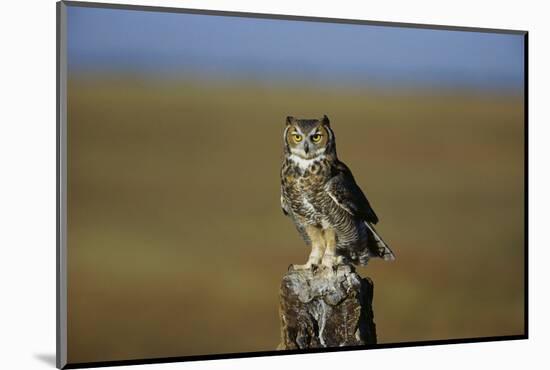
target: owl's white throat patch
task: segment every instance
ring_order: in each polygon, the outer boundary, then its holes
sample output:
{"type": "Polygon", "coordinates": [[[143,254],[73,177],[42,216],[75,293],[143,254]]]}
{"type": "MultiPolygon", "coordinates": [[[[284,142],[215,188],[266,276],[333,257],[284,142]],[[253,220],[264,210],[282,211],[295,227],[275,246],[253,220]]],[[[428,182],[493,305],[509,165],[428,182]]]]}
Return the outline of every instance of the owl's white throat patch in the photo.
{"type": "Polygon", "coordinates": [[[301,170],[305,170],[307,169],[316,162],[320,161],[321,160],[326,156],[322,155],[309,159],[305,159],[294,154],[289,155],[289,159],[297,165],[301,170]]]}

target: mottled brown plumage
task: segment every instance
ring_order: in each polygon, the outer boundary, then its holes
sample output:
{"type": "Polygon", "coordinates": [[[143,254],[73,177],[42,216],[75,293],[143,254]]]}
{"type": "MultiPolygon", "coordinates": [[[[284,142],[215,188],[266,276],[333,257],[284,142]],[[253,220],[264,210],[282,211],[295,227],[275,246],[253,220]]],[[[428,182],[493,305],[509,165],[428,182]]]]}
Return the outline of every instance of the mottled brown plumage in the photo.
{"type": "Polygon", "coordinates": [[[331,128],[329,120],[325,115],[322,119],[296,119],[288,116],[284,136],[284,157],[281,170],[281,205],[284,213],[292,219],[304,240],[312,249],[308,262],[304,265],[294,265],[297,269],[310,267],[320,264],[331,267],[341,263],[352,263],[366,265],[370,257],[379,257],[389,261],[395,258],[392,252],[376,232],[373,225],[378,222],[378,218],[365,196],[355,181],[349,168],[337,159],[334,133],[331,128]]]}

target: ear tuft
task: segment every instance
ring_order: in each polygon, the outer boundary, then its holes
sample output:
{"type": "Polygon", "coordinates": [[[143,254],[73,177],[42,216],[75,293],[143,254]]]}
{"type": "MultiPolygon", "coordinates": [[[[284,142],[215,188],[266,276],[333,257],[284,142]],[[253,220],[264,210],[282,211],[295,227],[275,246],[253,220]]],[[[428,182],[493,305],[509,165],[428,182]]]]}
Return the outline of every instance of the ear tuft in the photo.
{"type": "Polygon", "coordinates": [[[325,125],[329,127],[330,127],[330,121],[327,115],[326,114],[323,116],[322,123],[325,125]]]}
{"type": "Polygon", "coordinates": [[[293,123],[294,121],[294,117],[292,116],[287,116],[286,119],[286,124],[287,126],[293,123]]]}

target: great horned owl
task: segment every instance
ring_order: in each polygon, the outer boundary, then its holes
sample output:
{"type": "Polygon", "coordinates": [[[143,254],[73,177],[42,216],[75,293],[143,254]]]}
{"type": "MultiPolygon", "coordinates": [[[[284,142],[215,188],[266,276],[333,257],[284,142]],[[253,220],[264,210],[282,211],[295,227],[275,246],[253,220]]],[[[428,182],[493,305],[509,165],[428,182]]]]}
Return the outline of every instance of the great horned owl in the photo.
{"type": "Polygon", "coordinates": [[[332,267],[342,263],[351,263],[365,265],[371,257],[379,257],[385,260],[395,260],[394,254],[377,233],[373,226],[379,220],[365,196],[355,181],[349,168],[337,158],[334,133],[330,126],[330,121],[326,115],[321,119],[297,119],[287,116],[284,134],[284,157],[281,170],[281,205],[284,213],[292,219],[305,242],[312,248],[307,263],[303,265],[293,265],[293,269],[308,269],[320,265],[332,267]]]}

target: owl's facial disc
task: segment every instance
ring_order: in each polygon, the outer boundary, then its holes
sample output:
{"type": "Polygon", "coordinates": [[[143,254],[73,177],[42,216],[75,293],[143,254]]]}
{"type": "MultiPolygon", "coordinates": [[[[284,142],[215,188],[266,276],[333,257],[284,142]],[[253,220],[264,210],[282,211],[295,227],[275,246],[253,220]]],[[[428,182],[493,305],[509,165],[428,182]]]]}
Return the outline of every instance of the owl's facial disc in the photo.
{"type": "Polygon", "coordinates": [[[318,125],[308,130],[297,125],[291,125],[287,131],[287,141],[291,154],[295,155],[303,159],[314,159],[324,154],[325,153],[328,137],[328,133],[322,125],[318,125]]]}

